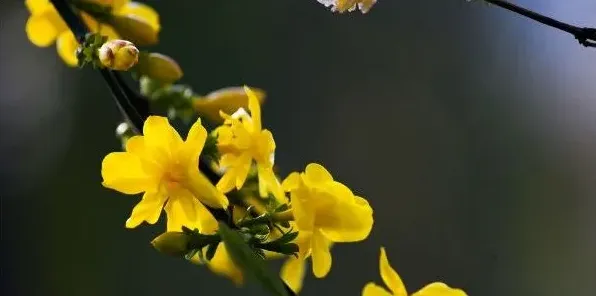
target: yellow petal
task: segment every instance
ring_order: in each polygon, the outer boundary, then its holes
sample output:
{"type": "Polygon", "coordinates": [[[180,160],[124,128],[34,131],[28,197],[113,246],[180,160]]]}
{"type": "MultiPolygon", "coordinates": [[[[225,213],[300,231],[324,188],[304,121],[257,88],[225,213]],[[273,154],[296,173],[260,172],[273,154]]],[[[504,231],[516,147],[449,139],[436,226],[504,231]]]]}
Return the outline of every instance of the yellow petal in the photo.
{"type": "Polygon", "coordinates": [[[247,86],[244,87],[244,88],[249,100],[248,102],[249,104],[249,108],[254,129],[254,131],[258,131],[261,130],[261,113],[259,101],[257,95],[247,86]]]}
{"type": "Polygon", "coordinates": [[[300,184],[300,174],[296,172],[292,172],[282,183],[282,187],[284,191],[288,192],[297,188],[300,184]]]}
{"type": "Polygon", "coordinates": [[[468,296],[463,290],[457,289],[452,288],[443,283],[437,282],[427,285],[417,292],[411,296],[468,296]]]}
{"type": "Polygon", "coordinates": [[[165,195],[156,193],[145,193],[142,199],[133,209],[131,215],[126,222],[126,228],[134,228],[141,224],[144,220],[145,221],[150,224],[155,224],[158,220],[165,202],[167,198],[165,195]]]}
{"type": "Polygon", "coordinates": [[[333,181],[332,175],[321,165],[315,163],[311,163],[306,167],[304,175],[304,179],[305,183],[309,186],[320,186],[325,183],[333,181]]]}
{"type": "Polygon", "coordinates": [[[341,183],[336,181],[334,181],[326,183],[326,189],[336,196],[341,200],[349,200],[350,202],[354,202],[354,195],[353,193],[348,187],[341,183]]]}
{"type": "Polygon", "coordinates": [[[293,213],[297,228],[298,228],[301,234],[304,231],[312,231],[314,227],[315,223],[315,217],[316,213],[315,210],[314,205],[307,197],[311,194],[306,187],[302,186],[291,191],[291,204],[293,213]]]}
{"type": "Polygon", "coordinates": [[[51,5],[49,1],[50,0],[25,0],[25,4],[29,11],[33,15],[42,13],[51,5]]]}
{"type": "Polygon", "coordinates": [[[143,133],[146,147],[152,158],[156,159],[157,162],[161,163],[165,162],[172,157],[173,154],[177,152],[180,147],[182,147],[183,142],[180,136],[174,128],[169,123],[167,118],[159,116],[149,116],[146,120],[143,127],[143,133]]]}
{"type": "MultiPolygon", "coordinates": [[[[304,258],[308,258],[312,253],[313,232],[300,230],[298,236],[293,242],[293,243],[297,244],[299,248],[299,252],[298,253],[300,257],[304,258]]],[[[291,228],[295,228],[296,226],[295,222],[290,222],[291,228]]],[[[329,244],[329,247],[331,247],[331,244],[329,244]]]]}
{"type": "Polygon", "coordinates": [[[312,253],[313,271],[314,275],[318,278],[322,278],[326,276],[331,269],[332,261],[331,253],[330,253],[328,240],[320,233],[315,233],[312,237],[312,253]]]}
{"type": "Polygon", "coordinates": [[[282,203],[287,203],[288,201],[277,178],[274,173],[272,167],[266,167],[262,165],[258,165],[259,192],[261,197],[266,197],[270,191],[278,201],[282,203]]]}
{"type": "Polygon", "coordinates": [[[198,169],[198,164],[196,168],[190,167],[188,168],[187,177],[188,179],[185,185],[190,192],[199,200],[203,203],[211,207],[216,208],[227,208],[229,202],[226,196],[212,184],[212,182],[202,173],[198,169]]]}
{"type": "Polygon", "coordinates": [[[256,153],[256,157],[257,162],[261,163],[268,166],[272,167],[274,163],[274,155],[276,144],[270,131],[265,129],[255,135],[254,136],[254,142],[256,143],[257,149],[256,153]]]}
{"type": "Polygon", "coordinates": [[[107,155],[102,162],[102,170],[103,186],[119,191],[126,194],[137,194],[146,190],[154,187],[154,181],[143,169],[140,159],[134,154],[126,152],[114,152],[107,155]]]}
{"type": "Polygon", "coordinates": [[[138,135],[134,136],[127,140],[126,145],[126,151],[136,155],[141,159],[142,165],[143,170],[148,174],[154,176],[160,176],[163,171],[163,165],[155,162],[156,161],[149,156],[151,155],[147,155],[147,150],[145,144],[144,137],[138,135]]]}
{"type": "Polygon", "coordinates": [[[375,284],[375,283],[370,282],[364,287],[362,292],[362,296],[392,296],[392,294],[380,286],[375,284]]]}
{"type": "Polygon", "coordinates": [[[57,48],[59,55],[67,65],[72,67],[77,66],[78,60],[76,56],[76,52],[79,45],[71,31],[65,31],[59,35],[57,42],[57,48]]]}
{"type": "Polygon", "coordinates": [[[199,227],[200,232],[204,234],[214,234],[218,229],[218,222],[213,215],[202,203],[195,199],[193,201],[195,204],[195,208],[197,211],[197,216],[199,227]]]}
{"type": "Polygon", "coordinates": [[[128,139],[126,143],[126,152],[129,152],[137,155],[141,158],[143,156],[145,152],[145,148],[143,136],[136,135],[128,139]]]}
{"type": "Polygon", "coordinates": [[[29,39],[34,45],[41,47],[46,47],[52,44],[56,39],[59,33],[58,29],[52,24],[50,20],[44,13],[40,15],[33,15],[28,18],[26,25],[26,32],[29,39]]]}
{"type": "Polygon", "coordinates": [[[198,220],[197,210],[195,201],[196,201],[192,193],[185,189],[177,189],[169,191],[170,198],[170,202],[172,202],[172,206],[178,215],[183,214],[185,221],[191,221],[190,223],[198,220]]]}
{"type": "Polygon", "coordinates": [[[380,269],[380,273],[383,281],[392,292],[393,296],[407,296],[407,292],[405,287],[401,279],[397,273],[390,265],[384,248],[381,246],[380,263],[379,261],[380,269]]]}
{"type": "Polygon", "coordinates": [[[203,149],[207,136],[207,130],[202,126],[200,118],[191,126],[184,145],[183,151],[181,151],[183,160],[184,162],[188,162],[189,165],[195,168],[198,167],[198,163],[200,154],[203,149]]]}
{"type": "Polygon", "coordinates": [[[293,256],[289,256],[289,259],[285,261],[281,268],[280,275],[282,279],[295,293],[299,293],[302,287],[305,274],[305,267],[306,263],[304,259],[300,258],[297,258],[293,256]]]}
{"type": "Polygon", "coordinates": [[[120,36],[119,35],[112,26],[106,24],[102,24],[99,28],[99,33],[104,36],[108,36],[108,40],[119,39],[120,39],[120,36]]]}
{"type": "Polygon", "coordinates": [[[165,205],[164,209],[167,215],[167,231],[181,231],[183,226],[187,227],[191,229],[196,229],[200,228],[198,221],[192,221],[187,219],[185,211],[183,208],[181,203],[176,199],[169,199],[165,205]]]}
{"type": "Polygon", "coordinates": [[[234,168],[236,176],[235,185],[236,185],[236,189],[238,189],[242,188],[247,177],[251,166],[252,164],[252,158],[250,154],[251,153],[246,152],[242,154],[241,154],[238,159],[234,166],[234,168]]]}
{"type": "Polygon", "coordinates": [[[230,192],[233,188],[234,190],[236,177],[233,170],[229,169],[226,172],[220,179],[216,185],[216,188],[220,191],[224,193],[230,192]]]}
{"type": "Polygon", "coordinates": [[[218,246],[213,258],[208,265],[211,270],[215,273],[220,275],[225,276],[232,280],[236,285],[241,285],[243,282],[243,275],[240,269],[234,264],[227,251],[224,244],[220,243],[218,246]]]}
{"type": "Polygon", "coordinates": [[[208,234],[213,234],[217,229],[217,222],[209,210],[201,203],[197,199],[192,198],[185,203],[175,199],[170,199],[164,207],[167,215],[167,231],[181,231],[183,225],[184,226],[193,229],[198,229],[201,233],[208,234]],[[190,208],[196,213],[190,215],[194,219],[189,219],[189,215],[187,212],[190,208]]]}
{"type": "Polygon", "coordinates": [[[258,185],[259,192],[259,196],[265,198],[267,197],[269,192],[268,187],[268,181],[266,181],[266,176],[264,175],[268,174],[267,170],[264,166],[257,164],[258,185]]]}
{"type": "MultiPolygon", "coordinates": [[[[129,0],[99,0],[106,3],[104,4],[107,5],[111,6],[114,11],[120,10],[121,8],[125,6],[132,1],[129,0]]],[[[96,1],[98,0],[94,0],[96,1]]]]}
{"type": "Polygon", "coordinates": [[[350,202],[343,201],[337,203],[332,206],[325,206],[324,213],[317,216],[316,224],[325,235],[331,240],[335,242],[354,242],[361,241],[367,238],[372,229],[373,223],[372,208],[367,205],[363,205],[359,204],[354,201],[350,202]]]}
{"type": "Polygon", "coordinates": [[[138,17],[142,19],[152,26],[155,30],[159,30],[160,26],[158,13],[151,7],[142,3],[136,2],[128,2],[128,3],[115,10],[115,14],[122,15],[133,15],[138,17]]]}

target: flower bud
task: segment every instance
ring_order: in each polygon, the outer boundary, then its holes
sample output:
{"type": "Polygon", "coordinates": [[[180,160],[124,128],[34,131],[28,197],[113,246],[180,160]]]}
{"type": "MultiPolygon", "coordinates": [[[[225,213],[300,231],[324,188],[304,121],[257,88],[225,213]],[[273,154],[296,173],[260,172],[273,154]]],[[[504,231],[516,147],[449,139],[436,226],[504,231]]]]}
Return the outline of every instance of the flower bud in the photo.
{"type": "Polygon", "coordinates": [[[113,70],[124,71],[128,70],[138,62],[139,54],[138,50],[133,43],[125,40],[112,40],[103,44],[99,50],[98,56],[100,61],[102,65],[113,70]]]}
{"type": "Polygon", "coordinates": [[[180,67],[177,62],[168,56],[162,54],[156,53],[151,53],[141,57],[138,70],[140,74],[145,75],[153,79],[165,84],[169,84],[174,82],[180,79],[183,75],[182,69],[180,67]]]}
{"type": "Polygon", "coordinates": [[[140,46],[155,45],[158,41],[158,36],[159,28],[152,25],[145,20],[134,15],[114,15],[109,22],[114,28],[117,33],[124,38],[140,46]]]}
{"type": "Polygon", "coordinates": [[[188,252],[188,244],[190,239],[189,236],[182,232],[167,232],[160,235],[151,242],[154,248],[162,253],[173,256],[180,257],[185,256],[188,252]]]}
{"type": "MultiPolygon", "coordinates": [[[[219,123],[223,120],[220,115],[220,110],[227,114],[231,114],[242,108],[248,108],[248,97],[243,87],[228,87],[210,93],[203,97],[197,97],[193,98],[193,107],[199,115],[205,117],[214,123],[219,123]]],[[[251,88],[258,98],[260,104],[262,104],[266,95],[264,91],[256,88],[251,88]]]]}

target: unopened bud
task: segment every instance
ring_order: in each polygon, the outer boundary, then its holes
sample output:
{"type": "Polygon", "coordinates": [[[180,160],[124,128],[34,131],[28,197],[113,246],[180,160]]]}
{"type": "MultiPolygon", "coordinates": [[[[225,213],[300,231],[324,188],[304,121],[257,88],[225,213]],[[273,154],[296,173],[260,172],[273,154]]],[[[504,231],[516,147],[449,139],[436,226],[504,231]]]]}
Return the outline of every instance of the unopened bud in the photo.
{"type": "Polygon", "coordinates": [[[124,38],[140,46],[155,45],[158,41],[158,36],[159,28],[150,24],[150,23],[145,20],[134,15],[116,15],[111,18],[109,23],[113,26],[117,33],[124,38]]]}
{"type": "Polygon", "coordinates": [[[159,53],[151,53],[142,56],[139,65],[138,70],[140,74],[145,75],[153,79],[165,84],[169,84],[174,82],[180,79],[183,75],[182,70],[176,61],[170,57],[159,53]]]}
{"type": "MultiPolygon", "coordinates": [[[[241,108],[248,109],[248,97],[243,87],[228,87],[210,93],[203,97],[195,97],[193,101],[193,107],[198,114],[205,117],[214,123],[218,123],[223,120],[220,115],[220,110],[227,114],[232,114],[241,108]]],[[[266,95],[264,91],[256,88],[250,88],[255,93],[260,104],[262,104],[266,95]]]]}
{"type": "Polygon", "coordinates": [[[153,247],[162,253],[173,256],[180,257],[185,256],[188,252],[188,244],[190,239],[189,236],[182,232],[167,232],[160,235],[154,239],[151,243],[153,247]]]}
{"type": "Polygon", "coordinates": [[[103,44],[99,50],[98,56],[102,65],[113,70],[124,71],[128,70],[138,62],[139,54],[138,50],[133,43],[125,40],[112,40],[103,44]]]}

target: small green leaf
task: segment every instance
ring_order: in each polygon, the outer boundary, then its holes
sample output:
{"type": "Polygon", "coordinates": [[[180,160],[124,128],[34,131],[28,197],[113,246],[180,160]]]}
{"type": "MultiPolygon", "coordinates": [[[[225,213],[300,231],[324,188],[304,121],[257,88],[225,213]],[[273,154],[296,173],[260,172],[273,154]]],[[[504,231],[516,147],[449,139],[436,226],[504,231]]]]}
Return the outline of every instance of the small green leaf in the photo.
{"type": "Polygon", "coordinates": [[[299,233],[297,232],[287,232],[289,233],[285,233],[283,236],[276,240],[274,242],[278,244],[286,244],[291,242],[295,239],[296,239],[299,233]]]}
{"type": "Polygon", "coordinates": [[[293,243],[283,244],[268,243],[264,244],[261,244],[256,246],[262,249],[278,253],[288,255],[294,255],[298,253],[299,249],[298,245],[293,243]]]}
{"type": "Polygon", "coordinates": [[[201,254],[200,249],[193,249],[191,250],[184,256],[186,260],[191,260],[193,256],[194,257],[198,252],[199,254],[199,256],[202,257],[201,254]]]}
{"type": "Polygon", "coordinates": [[[219,244],[220,243],[214,243],[209,245],[205,254],[206,259],[210,261],[214,256],[216,251],[219,244]]]}
{"type": "Polygon", "coordinates": [[[284,296],[288,296],[287,290],[279,277],[268,269],[264,260],[249,246],[238,232],[231,229],[224,223],[220,222],[219,225],[219,233],[232,260],[245,274],[253,278],[259,282],[269,291],[275,295],[284,296]]]}

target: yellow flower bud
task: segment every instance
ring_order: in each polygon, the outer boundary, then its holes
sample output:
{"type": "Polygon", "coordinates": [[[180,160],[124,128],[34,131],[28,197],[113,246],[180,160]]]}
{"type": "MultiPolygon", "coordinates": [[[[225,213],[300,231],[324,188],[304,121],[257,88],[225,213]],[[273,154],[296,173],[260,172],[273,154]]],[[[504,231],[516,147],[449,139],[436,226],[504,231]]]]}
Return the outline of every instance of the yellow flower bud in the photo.
{"type": "Polygon", "coordinates": [[[183,75],[182,69],[180,67],[177,62],[170,57],[162,54],[156,53],[150,53],[150,54],[142,56],[140,60],[138,70],[140,74],[145,75],[153,79],[165,84],[169,84],[174,82],[180,79],[183,75]]]}
{"type": "Polygon", "coordinates": [[[181,257],[185,255],[188,251],[189,236],[181,232],[167,232],[160,235],[151,242],[154,248],[162,253],[173,256],[181,257]]]}
{"type": "Polygon", "coordinates": [[[109,22],[120,36],[140,46],[155,45],[158,41],[158,36],[159,28],[152,25],[145,20],[134,15],[114,15],[109,22]]]}
{"type": "MultiPolygon", "coordinates": [[[[219,123],[223,121],[220,115],[220,110],[227,114],[231,114],[235,112],[240,108],[248,108],[248,97],[243,87],[228,87],[210,93],[203,97],[195,97],[193,100],[193,107],[198,114],[208,119],[214,123],[219,123]]],[[[260,104],[262,104],[266,95],[264,91],[256,88],[250,88],[255,94],[260,104]]]]}
{"type": "Polygon", "coordinates": [[[139,54],[138,50],[133,43],[125,40],[112,40],[103,44],[99,50],[98,56],[102,65],[113,70],[124,71],[129,69],[133,66],[138,62],[139,54]]]}

